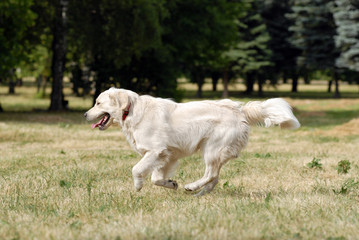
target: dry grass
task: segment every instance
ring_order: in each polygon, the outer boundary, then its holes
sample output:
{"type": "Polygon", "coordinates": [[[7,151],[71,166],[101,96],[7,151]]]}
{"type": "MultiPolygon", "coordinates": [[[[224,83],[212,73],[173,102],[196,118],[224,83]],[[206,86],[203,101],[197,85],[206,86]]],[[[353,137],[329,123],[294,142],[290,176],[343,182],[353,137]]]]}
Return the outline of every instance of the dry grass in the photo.
{"type": "MultiPolygon", "coordinates": [[[[276,128],[253,128],[249,144],[240,157],[229,162],[222,170],[219,184],[211,194],[197,198],[183,190],[184,185],[203,176],[204,166],[198,154],[182,160],[174,178],[180,185],[176,192],[154,186],[147,180],[141,192],[137,193],[133,190],[131,168],[140,158],[129,147],[119,128],[112,128],[104,132],[90,130],[90,125],[83,120],[81,112],[56,113],[38,112],[23,112],[1,113],[0,118],[0,239],[356,239],[359,235],[359,164],[358,155],[359,137],[358,133],[359,99],[325,100],[287,99],[296,109],[296,114],[304,127],[295,131],[282,131],[276,128]],[[352,166],[348,174],[338,174],[336,167],[340,160],[349,160],[352,166]],[[322,168],[310,168],[306,165],[314,159],[321,159],[322,168]]],[[[33,108],[42,108],[47,100],[34,100],[34,93],[27,89],[28,94],[21,94],[15,98],[1,94],[1,102],[6,110],[13,104],[19,110],[26,110],[25,101],[33,108]]],[[[73,105],[85,108],[91,106],[91,99],[71,99],[73,105]]]]}

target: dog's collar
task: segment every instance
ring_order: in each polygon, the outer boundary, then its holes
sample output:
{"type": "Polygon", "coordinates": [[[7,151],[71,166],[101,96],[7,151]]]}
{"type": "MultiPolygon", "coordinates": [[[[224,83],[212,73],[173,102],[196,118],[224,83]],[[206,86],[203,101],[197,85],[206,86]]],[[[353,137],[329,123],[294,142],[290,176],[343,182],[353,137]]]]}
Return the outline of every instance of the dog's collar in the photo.
{"type": "Polygon", "coordinates": [[[128,116],[131,105],[130,103],[127,110],[124,110],[124,112],[122,116],[122,120],[124,121],[127,117],[128,116]]]}

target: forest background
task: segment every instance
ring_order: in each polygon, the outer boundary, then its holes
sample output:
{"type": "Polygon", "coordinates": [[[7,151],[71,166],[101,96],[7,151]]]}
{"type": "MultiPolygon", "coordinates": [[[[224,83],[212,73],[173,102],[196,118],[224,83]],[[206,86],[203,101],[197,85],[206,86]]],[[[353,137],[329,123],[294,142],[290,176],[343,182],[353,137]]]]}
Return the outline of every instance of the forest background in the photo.
{"type": "Polygon", "coordinates": [[[37,85],[39,97],[50,97],[45,94],[46,85],[51,84],[51,103],[48,109],[54,111],[68,109],[68,102],[63,92],[64,79],[72,83],[73,93],[78,96],[86,96],[90,94],[95,98],[104,90],[111,86],[121,87],[143,93],[180,100],[184,95],[177,87],[179,78],[186,79],[197,84],[197,97],[202,97],[202,87],[206,79],[212,82],[214,92],[219,84],[223,84],[222,97],[228,97],[228,83],[241,81],[246,87],[242,94],[249,96],[255,91],[254,85],[258,83],[258,96],[263,95],[263,85],[270,84],[275,87],[282,83],[291,83],[291,92],[298,92],[298,79],[303,79],[304,84],[310,84],[312,79],[324,80],[328,82],[328,92],[333,92],[333,97],[340,97],[340,83],[359,84],[359,3],[354,0],[249,0],[241,1],[213,0],[137,0],[129,1],[107,0],[103,1],[91,0],[5,0],[0,2],[0,84],[8,84],[10,94],[27,79],[37,85]]]}

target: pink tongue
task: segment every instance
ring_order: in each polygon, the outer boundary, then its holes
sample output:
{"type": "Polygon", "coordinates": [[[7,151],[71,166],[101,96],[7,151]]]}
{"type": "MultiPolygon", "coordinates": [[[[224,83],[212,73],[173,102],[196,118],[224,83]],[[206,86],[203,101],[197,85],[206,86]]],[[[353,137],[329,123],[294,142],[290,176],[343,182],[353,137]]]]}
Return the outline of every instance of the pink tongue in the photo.
{"type": "Polygon", "coordinates": [[[101,120],[97,123],[92,124],[91,127],[93,129],[97,127],[102,124],[106,117],[105,115],[101,120]]]}

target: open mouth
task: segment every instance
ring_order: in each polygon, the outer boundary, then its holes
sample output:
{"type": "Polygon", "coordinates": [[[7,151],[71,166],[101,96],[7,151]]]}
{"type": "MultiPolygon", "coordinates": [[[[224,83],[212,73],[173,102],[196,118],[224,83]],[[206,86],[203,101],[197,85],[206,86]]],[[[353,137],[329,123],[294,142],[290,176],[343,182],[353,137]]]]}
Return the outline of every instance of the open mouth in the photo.
{"type": "Polygon", "coordinates": [[[91,127],[93,129],[99,127],[100,130],[104,130],[106,125],[110,119],[111,115],[110,117],[110,114],[106,113],[103,116],[102,114],[101,120],[100,118],[99,122],[92,124],[91,127]]]}

